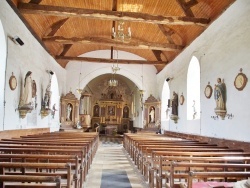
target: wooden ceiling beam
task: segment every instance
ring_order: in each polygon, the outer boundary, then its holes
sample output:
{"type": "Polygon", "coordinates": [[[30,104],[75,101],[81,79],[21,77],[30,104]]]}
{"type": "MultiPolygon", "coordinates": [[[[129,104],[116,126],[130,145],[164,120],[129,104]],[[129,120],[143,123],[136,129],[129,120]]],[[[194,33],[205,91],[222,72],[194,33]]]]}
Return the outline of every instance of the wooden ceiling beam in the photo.
{"type": "Polygon", "coordinates": [[[56,33],[64,24],[69,18],[65,18],[65,19],[60,20],[56,22],[53,24],[52,25],[48,30],[45,35],[46,36],[54,36],[56,33]]]}
{"type": "Polygon", "coordinates": [[[165,28],[164,25],[160,24],[158,24],[158,26],[161,31],[167,38],[170,44],[174,44],[174,42],[171,36],[176,33],[173,31],[175,30],[173,30],[170,28],[169,27],[165,28]]]}
{"type": "Polygon", "coordinates": [[[28,3],[38,4],[43,0],[30,0],[30,2],[28,3]]]}
{"type": "Polygon", "coordinates": [[[151,51],[153,52],[155,56],[158,61],[162,61],[161,57],[162,51],[154,50],[151,51]]]}
{"type": "Polygon", "coordinates": [[[138,22],[142,22],[154,24],[158,24],[181,25],[193,25],[206,26],[210,20],[206,18],[185,17],[177,16],[170,16],[152,15],[144,13],[132,12],[124,12],[118,11],[102,10],[84,9],[69,7],[54,6],[44,5],[40,5],[28,3],[19,3],[18,6],[19,11],[24,14],[38,14],[55,16],[72,17],[81,17],[93,19],[112,20],[119,21],[124,20],[122,21],[138,22]]]}
{"type": "Polygon", "coordinates": [[[118,59],[118,62],[117,59],[113,59],[97,58],[83,57],[79,57],[61,56],[55,56],[56,61],[57,60],[64,61],[77,61],[75,62],[83,61],[87,62],[104,63],[111,63],[111,64],[119,62],[117,63],[120,64],[139,64],[156,65],[165,65],[169,63],[165,61],[154,61],[136,60],[132,60],[118,59]]]}
{"type": "Polygon", "coordinates": [[[198,4],[197,0],[190,0],[187,2],[184,0],[177,0],[177,1],[186,15],[186,16],[193,17],[194,17],[194,15],[191,9],[191,7],[196,5],[197,4],[198,4]]]}
{"type": "Polygon", "coordinates": [[[146,42],[131,41],[128,43],[117,41],[112,39],[97,37],[89,37],[79,38],[75,37],[71,38],[67,38],[60,36],[46,36],[41,39],[45,42],[57,42],[63,44],[95,44],[107,46],[111,46],[124,48],[143,49],[157,50],[168,51],[178,51],[178,52],[183,49],[183,46],[178,45],[174,44],[170,44],[166,43],[165,44],[161,44],[146,42]]]}
{"type": "Polygon", "coordinates": [[[72,44],[64,44],[63,46],[63,50],[60,54],[60,56],[64,56],[69,50],[72,46],[72,44]]]}

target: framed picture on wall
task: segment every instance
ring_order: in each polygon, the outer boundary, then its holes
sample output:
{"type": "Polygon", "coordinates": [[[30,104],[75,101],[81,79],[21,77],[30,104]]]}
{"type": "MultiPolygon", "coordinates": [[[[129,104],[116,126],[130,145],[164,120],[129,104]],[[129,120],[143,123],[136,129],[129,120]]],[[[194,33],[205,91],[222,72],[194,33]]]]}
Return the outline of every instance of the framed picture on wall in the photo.
{"type": "Polygon", "coordinates": [[[108,106],[108,115],[111,116],[115,116],[115,106],[108,106]]]}

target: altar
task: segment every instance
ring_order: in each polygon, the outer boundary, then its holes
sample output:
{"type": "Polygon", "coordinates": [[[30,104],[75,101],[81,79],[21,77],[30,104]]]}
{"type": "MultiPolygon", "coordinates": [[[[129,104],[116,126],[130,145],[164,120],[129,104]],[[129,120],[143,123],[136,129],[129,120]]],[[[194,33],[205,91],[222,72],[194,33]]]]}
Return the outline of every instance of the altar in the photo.
{"type": "Polygon", "coordinates": [[[105,128],[105,135],[112,135],[116,134],[118,129],[118,125],[107,125],[105,128]]]}

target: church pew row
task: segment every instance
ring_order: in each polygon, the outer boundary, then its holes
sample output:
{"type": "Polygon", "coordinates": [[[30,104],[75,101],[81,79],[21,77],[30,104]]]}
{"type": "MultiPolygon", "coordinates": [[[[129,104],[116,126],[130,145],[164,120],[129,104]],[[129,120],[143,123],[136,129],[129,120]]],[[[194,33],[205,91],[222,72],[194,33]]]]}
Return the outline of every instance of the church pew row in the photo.
{"type": "Polygon", "coordinates": [[[77,134],[73,133],[74,136],[72,138],[72,133],[68,134],[70,133],[65,134],[63,133],[53,133],[53,136],[49,134],[43,134],[28,136],[24,136],[21,138],[5,139],[1,139],[4,141],[15,142],[15,141],[30,142],[41,142],[45,140],[47,144],[49,141],[53,142],[56,138],[57,142],[62,144],[66,142],[67,143],[74,143],[79,140],[83,141],[84,142],[89,142],[87,150],[88,150],[88,154],[90,155],[92,161],[93,156],[89,154],[94,153],[96,152],[99,140],[99,138],[97,134],[87,134],[83,133],[77,134]],[[91,150],[89,149],[90,147],[91,149],[91,150]]]}
{"type": "Polygon", "coordinates": [[[23,145],[23,142],[31,142],[35,143],[38,142],[40,143],[44,141],[45,139],[45,143],[49,143],[51,145],[56,138],[57,142],[57,146],[60,142],[61,145],[65,145],[69,143],[74,144],[74,145],[80,141],[87,142],[91,142],[91,143],[86,145],[88,151],[87,152],[86,160],[87,158],[91,161],[88,164],[88,169],[93,159],[93,157],[96,151],[98,146],[99,140],[98,134],[94,133],[86,133],[88,134],[82,133],[77,133],[79,134],[72,133],[74,134],[70,133],[56,132],[56,133],[43,134],[28,136],[24,136],[21,138],[5,139],[1,140],[4,142],[15,142],[21,140],[23,145]],[[48,139],[48,137],[51,137],[51,139],[48,139]]]}
{"type": "MultiPolygon", "coordinates": [[[[25,153],[29,155],[33,154],[31,153],[38,154],[44,154],[48,156],[53,156],[53,160],[57,159],[57,155],[62,155],[60,154],[69,155],[75,155],[80,156],[80,183],[82,184],[85,179],[86,175],[88,171],[88,167],[86,166],[86,162],[85,157],[84,150],[78,149],[57,149],[39,148],[39,146],[35,147],[37,148],[0,148],[0,151],[8,153],[15,153],[20,155],[21,154],[25,153]]],[[[51,161],[52,160],[48,161],[51,162],[51,161]]]]}
{"type": "MultiPolygon", "coordinates": [[[[247,171],[250,173],[250,164],[241,164],[235,163],[236,161],[232,158],[230,162],[230,160],[224,161],[223,160],[211,163],[207,161],[207,162],[202,161],[202,163],[192,162],[181,162],[169,161],[162,165],[161,169],[164,169],[165,173],[164,174],[162,170],[157,171],[156,178],[156,186],[157,188],[161,188],[162,186],[163,179],[164,175],[166,177],[166,181],[164,182],[168,182],[170,187],[174,187],[179,184],[184,182],[187,184],[189,176],[189,172],[191,171],[198,172],[233,172],[240,171],[238,172],[247,171]]],[[[230,180],[229,179],[223,178],[218,181],[223,181],[225,182],[230,180]]],[[[211,181],[211,178],[208,177],[207,179],[203,179],[203,181],[211,181]]],[[[248,162],[250,161],[248,157],[248,162]]],[[[217,181],[219,180],[216,177],[217,181]]]]}
{"type": "MultiPolygon", "coordinates": [[[[204,185],[211,187],[212,182],[201,182],[201,180],[208,179],[215,179],[217,178],[230,179],[234,181],[234,183],[228,185],[227,183],[227,187],[229,188],[233,188],[233,186],[235,182],[243,179],[248,179],[250,176],[250,172],[240,171],[222,172],[195,172],[191,171],[190,173],[189,171],[188,181],[188,185],[185,187],[190,188],[199,188],[204,187],[204,185]],[[199,180],[199,182],[194,181],[194,179],[199,180]]],[[[216,185],[212,187],[222,187],[222,186],[217,186],[216,185]]],[[[218,183],[216,181],[217,185],[218,183]]]]}
{"type": "MultiPolygon", "coordinates": [[[[169,156],[173,157],[172,160],[177,157],[183,157],[183,156],[192,158],[194,156],[198,158],[209,157],[211,158],[221,156],[221,157],[226,156],[250,156],[250,153],[245,152],[240,149],[230,149],[226,147],[219,147],[213,144],[211,145],[207,143],[201,143],[197,141],[192,141],[183,139],[179,140],[179,139],[175,140],[171,137],[170,139],[162,139],[162,137],[157,138],[156,136],[148,137],[145,135],[133,135],[127,134],[124,138],[124,146],[127,151],[135,162],[139,169],[145,177],[149,182],[151,187],[154,187],[154,182],[156,178],[156,174],[155,169],[153,163],[155,157],[164,156],[169,156]],[[173,144],[169,148],[169,142],[173,144]],[[176,148],[173,147],[175,142],[176,148]],[[194,144],[193,146],[188,144],[194,144]]],[[[158,174],[159,178],[162,176],[158,174]]]]}
{"type": "MultiPolygon", "coordinates": [[[[164,181],[165,182],[170,181],[170,187],[173,187],[173,183],[172,183],[176,176],[180,179],[183,174],[175,174],[178,172],[183,171],[188,172],[191,168],[192,170],[192,165],[199,164],[203,163],[204,164],[212,165],[215,163],[223,163],[223,165],[228,165],[226,164],[233,165],[249,165],[250,163],[250,156],[248,157],[233,156],[225,157],[224,156],[220,157],[195,157],[173,156],[160,156],[157,161],[156,158],[153,163],[153,167],[151,168],[150,175],[149,179],[150,187],[154,187],[154,182],[156,181],[158,186],[156,187],[162,187],[159,185],[162,185],[164,181]]],[[[197,166],[194,170],[200,170],[197,166]]],[[[185,178],[187,179],[187,174],[186,172],[185,178]]],[[[203,170],[204,167],[200,168],[203,170]]]]}
{"type": "Polygon", "coordinates": [[[39,171],[41,171],[44,169],[47,169],[46,165],[51,165],[51,163],[59,165],[64,164],[62,163],[70,164],[72,171],[75,188],[80,187],[80,186],[83,182],[83,180],[81,174],[82,170],[80,167],[81,162],[77,155],[51,155],[31,154],[0,154],[0,161],[1,161],[0,165],[5,163],[7,162],[16,164],[30,162],[28,163],[33,163],[37,165],[44,164],[46,164],[44,168],[40,166],[39,171]]]}
{"type": "Polygon", "coordinates": [[[216,145],[210,145],[206,143],[196,143],[184,141],[180,142],[176,141],[178,142],[170,141],[172,142],[147,142],[137,143],[135,147],[134,148],[133,152],[132,157],[135,162],[136,165],[138,160],[137,160],[139,156],[143,156],[143,155],[147,150],[149,148],[166,148],[164,147],[173,148],[184,148],[182,147],[191,148],[218,148],[219,150],[228,149],[227,147],[219,147],[216,145]]]}
{"type": "Polygon", "coordinates": [[[54,146],[52,145],[61,146],[81,146],[87,151],[83,152],[86,153],[86,159],[88,155],[89,160],[93,161],[92,160],[94,155],[97,149],[98,145],[98,143],[92,144],[90,146],[90,142],[89,140],[83,141],[79,141],[78,139],[70,140],[57,140],[57,142],[54,142],[54,140],[35,140],[31,141],[27,140],[20,140],[20,141],[15,139],[9,140],[11,139],[2,139],[4,140],[0,141],[0,144],[10,144],[15,145],[13,144],[20,145],[45,145],[52,146],[51,148],[54,146]]]}
{"type": "MultiPolygon", "coordinates": [[[[219,147],[205,143],[192,142],[186,141],[177,141],[171,140],[170,142],[165,140],[162,143],[162,140],[159,141],[161,142],[156,145],[163,144],[167,145],[169,146],[161,146],[164,148],[157,148],[158,146],[156,147],[155,143],[157,143],[156,139],[154,139],[152,146],[147,146],[146,149],[149,152],[146,152],[145,156],[152,155],[150,154],[153,150],[160,150],[167,151],[165,150],[173,151],[177,150],[182,151],[184,150],[189,151],[210,151],[208,150],[213,151],[223,150],[232,152],[233,151],[243,151],[241,150],[229,150],[228,148],[224,147],[219,147]],[[180,147],[176,149],[175,148],[171,149],[167,147],[172,147],[168,144],[171,144],[173,148],[176,144],[177,146],[175,147],[180,147]],[[190,144],[194,146],[193,147],[182,149],[185,147],[189,146],[190,144]],[[202,147],[207,147],[205,148],[199,149],[200,145],[202,147]],[[198,148],[197,150],[195,147],[196,145],[198,148]],[[151,148],[151,152],[150,151],[151,148]]],[[[144,166],[147,164],[147,160],[143,160],[143,154],[140,154],[135,157],[134,158],[132,153],[132,158],[137,166],[141,172],[145,174],[145,178],[148,179],[148,172],[145,172],[145,170],[143,170],[143,166],[144,166]],[[142,164],[145,162],[146,164],[142,164]]],[[[136,136],[136,138],[139,138],[139,142],[147,143],[149,145],[147,138],[141,138],[140,139],[141,134],[140,136],[136,136]]],[[[140,147],[140,143],[138,143],[137,146],[140,147]]],[[[140,150],[139,152],[136,153],[140,153],[140,150]]]]}
{"type": "Polygon", "coordinates": [[[2,175],[6,175],[33,176],[60,176],[62,181],[63,180],[65,179],[65,184],[64,182],[62,183],[61,181],[61,186],[64,187],[69,188],[73,188],[74,186],[73,179],[73,175],[71,169],[71,164],[69,163],[29,163],[23,162],[19,163],[7,162],[0,162],[0,170],[2,175]],[[54,170],[53,174],[49,171],[54,170]],[[19,169],[18,171],[15,169],[19,169]]]}
{"type": "MultiPolygon", "coordinates": [[[[64,141],[66,136],[67,139],[68,137],[72,138],[72,134],[73,136],[73,139],[81,140],[87,139],[87,140],[91,141],[90,145],[90,149],[89,149],[86,157],[87,165],[86,163],[87,168],[85,168],[85,169],[85,177],[87,173],[89,168],[90,168],[90,163],[91,165],[94,156],[97,150],[99,143],[99,134],[97,133],[88,133],[74,132],[73,134],[71,132],[55,132],[51,133],[44,133],[43,132],[42,137],[46,137],[57,138],[57,140],[60,140],[62,138],[64,141]]],[[[75,140],[72,142],[75,146],[76,142],[76,141],[75,140]]],[[[69,141],[70,140],[66,141],[69,142],[69,141]]]]}
{"type": "Polygon", "coordinates": [[[0,175],[0,186],[3,188],[32,188],[30,187],[37,188],[61,188],[61,180],[60,176],[31,176],[9,175],[0,175]],[[11,183],[9,185],[5,185],[7,181],[11,183]]]}
{"type": "MultiPolygon", "coordinates": [[[[67,134],[55,133],[51,138],[50,134],[44,134],[25,136],[21,138],[3,139],[0,142],[0,153],[6,153],[1,155],[14,155],[8,153],[15,153],[19,155],[27,154],[27,156],[37,155],[46,157],[47,156],[52,156],[53,159],[47,159],[46,163],[54,161],[59,162],[65,161],[65,159],[59,158],[63,155],[71,155],[71,162],[73,160],[72,156],[81,156],[79,160],[72,166],[76,166],[80,160],[80,170],[76,167],[75,168],[77,172],[80,172],[80,187],[85,179],[86,175],[98,146],[99,138],[98,134],[86,134],[87,136],[85,138],[85,133],[81,134],[77,134],[73,133],[67,134]]],[[[10,161],[18,160],[17,156],[13,157],[7,156],[11,158],[10,161]]],[[[21,159],[27,161],[27,159],[32,160],[29,156],[21,159]]],[[[0,160],[5,159],[6,161],[6,156],[0,156],[0,160]]],[[[39,157],[35,160],[39,160],[43,161],[45,159],[40,159],[39,157]]],[[[75,182],[78,177],[75,172],[75,182]]]]}
{"type": "Polygon", "coordinates": [[[176,145],[172,144],[170,147],[169,145],[158,147],[160,146],[154,145],[148,145],[141,150],[136,155],[134,160],[136,165],[138,165],[138,168],[142,171],[144,164],[144,163],[148,161],[152,155],[153,151],[168,151],[172,152],[177,151],[175,152],[181,151],[185,152],[186,151],[190,152],[194,151],[199,152],[217,152],[215,151],[221,152],[225,151],[226,152],[242,152],[242,150],[233,149],[229,149],[225,147],[215,147],[197,146],[193,146],[191,147],[186,145],[180,146],[182,145],[176,145]]]}
{"type": "Polygon", "coordinates": [[[247,156],[250,155],[250,153],[247,153],[241,150],[235,149],[227,149],[207,148],[199,148],[201,147],[195,148],[188,148],[184,147],[180,148],[171,148],[165,147],[160,148],[156,147],[147,147],[145,153],[144,152],[138,159],[138,168],[143,172],[144,167],[145,168],[150,169],[151,165],[152,166],[153,159],[159,156],[186,156],[227,156],[238,155],[243,156],[243,155],[247,156]]]}
{"type": "MultiPolygon", "coordinates": [[[[148,160],[144,163],[144,173],[145,179],[146,177],[150,184],[154,184],[155,174],[155,166],[157,165],[153,164],[159,162],[159,158],[164,157],[164,161],[168,161],[177,160],[174,158],[178,158],[178,161],[184,160],[180,158],[183,157],[187,157],[194,158],[190,161],[192,162],[196,162],[195,159],[200,162],[206,162],[208,161],[202,158],[207,157],[209,157],[212,162],[214,160],[211,158],[218,157],[224,158],[225,162],[226,161],[228,157],[250,157],[250,153],[248,152],[229,152],[221,151],[210,152],[190,151],[153,151],[151,157],[146,159],[148,160]]],[[[239,161],[235,160],[234,163],[242,163],[239,161]]]]}

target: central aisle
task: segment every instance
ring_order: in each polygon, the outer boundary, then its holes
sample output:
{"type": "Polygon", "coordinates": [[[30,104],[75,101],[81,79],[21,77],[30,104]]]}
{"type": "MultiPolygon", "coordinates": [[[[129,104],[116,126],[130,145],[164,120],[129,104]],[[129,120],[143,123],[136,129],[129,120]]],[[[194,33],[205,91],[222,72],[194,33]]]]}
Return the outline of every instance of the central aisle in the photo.
{"type": "Polygon", "coordinates": [[[101,137],[99,147],[93,161],[89,172],[87,176],[87,179],[84,185],[84,188],[148,188],[147,184],[143,180],[143,178],[131,161],[123,147],[121,139],[109,138],[105,138],[101,137]]]}

